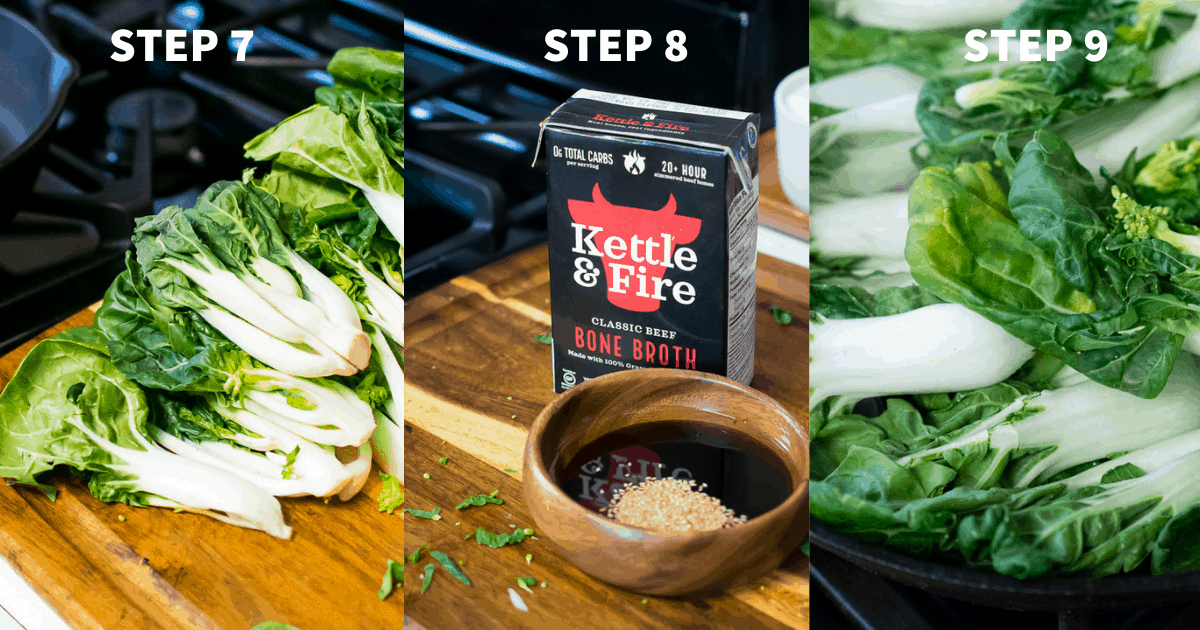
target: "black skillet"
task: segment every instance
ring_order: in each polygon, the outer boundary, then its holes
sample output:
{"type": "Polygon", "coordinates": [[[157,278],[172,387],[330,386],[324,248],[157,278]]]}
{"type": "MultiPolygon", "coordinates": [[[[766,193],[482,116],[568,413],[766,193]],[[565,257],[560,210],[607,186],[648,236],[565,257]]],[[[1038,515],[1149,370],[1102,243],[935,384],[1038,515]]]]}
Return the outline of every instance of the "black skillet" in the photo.
{"type": "Polygon", "coordinates": [[[0,205],[0,228],[8,224],[27,195],[32,190],[60,113],[64,106],[68,90],[78,76],[76,64],[60,51],[36,28],[17,14],[5,8],[0,8],[0,189],[3,193],[3,201],[0,205]]]}
{"type": "Polygon", "coordinates": [[[814,519],[810,525],[812,543],[874,573],[936,594],[990,606],[1027,611],[1081,611],[1126,608],[1143,608],[1200,599],[1200,571],[1158,576],[1148,575],[1116,575],[1098,578],[1034,579],[1021,580],[1000,574],[944,565],[911,557],[865,544],[849,536],[834,531],[814,519]]]}

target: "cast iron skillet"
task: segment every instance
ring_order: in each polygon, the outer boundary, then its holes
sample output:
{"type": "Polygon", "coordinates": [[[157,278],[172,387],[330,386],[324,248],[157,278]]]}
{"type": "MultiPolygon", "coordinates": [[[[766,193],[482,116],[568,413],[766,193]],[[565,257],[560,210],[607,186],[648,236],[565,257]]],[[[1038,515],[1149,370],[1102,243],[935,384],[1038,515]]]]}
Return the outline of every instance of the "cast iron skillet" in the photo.
{"type": "Polygon", "coordinates": [[[834,531],[815,519],[810,524],[812,543],[859,566],[896,581],[941,595],[986,605],[1018,610],[1036,611],[1089,610],[1158,606],[1200,598],[1200,571],[1159,576],[1145,575],[1115,575],[1102,578],[1036,579],[1021,580],[991,572],[976,571],[917,559],[862,543],[851,537],[834,531]]]}
{"type": "Polygon", "coordinates": [[[77,64],[56,49],[44,35],[20,16],[7,9],[0,8],[0,188],[5,200],[0,205],[0,228],[8,224],[23,199],[32,189],[59,115],[63,109],[68,89],[78,77],[77,64]]]}

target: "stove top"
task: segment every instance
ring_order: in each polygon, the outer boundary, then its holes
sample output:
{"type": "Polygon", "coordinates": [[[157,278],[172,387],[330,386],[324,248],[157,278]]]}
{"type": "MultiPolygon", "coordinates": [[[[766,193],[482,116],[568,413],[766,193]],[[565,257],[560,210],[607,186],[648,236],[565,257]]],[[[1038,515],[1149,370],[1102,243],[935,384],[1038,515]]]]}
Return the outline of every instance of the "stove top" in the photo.
{"type": "Polygon", "coordinates": [[[121,0],[76,0],[68,2],[28,0],[2,3],[34,23],[80,66],[80,78],[71,90],[31,198],[22,205],[13,224],[0,229],[0,354],[6,353],[48,326],[100,299],[113,278],[124,268],[124,253],[130,248],[134,219],[173,205],[190,206],[208,185],[222,179],[237,179],[250,163],[242,157],[242,143],[313,102],[313,90],[333,82],[323,69],[333,52],[348,45],[400,49],[404,14],[393,6],[373,0],[189,0],[178,2],[129,2],[121,0]],[[210,29],[224,42],[230,30],[254,30],[244,62],[234,62],[233,48],[223,55],[209,54],[200,62],[112,62],[110,32],[123,28],[210,29]]]}
{"type": "Polygon", "coordinates": [[[511,59],[480,50],[409,21],[406,25],[405,63],[406,93],[406,294],[408,298],[502,257],[546,240],[544,170],[531,168],[538,138],[539,122],[581,85],[511,59]]]}

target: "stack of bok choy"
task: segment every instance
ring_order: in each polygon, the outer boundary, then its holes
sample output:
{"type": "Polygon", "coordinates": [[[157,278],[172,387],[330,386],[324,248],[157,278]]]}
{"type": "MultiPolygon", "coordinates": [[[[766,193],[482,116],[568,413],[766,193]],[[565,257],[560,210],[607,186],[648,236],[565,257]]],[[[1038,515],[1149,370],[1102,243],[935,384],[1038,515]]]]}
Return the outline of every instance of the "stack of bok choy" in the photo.
{"type": "Polygon", "coordinates": [[[350,500],[367,482],[373,455],[387,472],[402,475],[401,421],[403,328],[402,169],[402,54],[364,49],[339,50],[329,67],[336,84],[318,91],[318,103],[247,144],[249,157],[266,142],[279,147],[273,166],[261,179],[248,170],[241,181],[218,181],[202,193],[192,208],[174,206],[138,221],[125,269],[109,287],[91,326],[67,330],[35,346],[0,396],[0,476],[53,491],[38,476],[61,463],[89,475],[89,491],[103,500],[190,510],[286,539],[291,535],[276,497],[311,496],[350,500]],[[323,122],[299,135],[293,120],[315,112],[323,122]],[[285,154],[313,157],[308,163],[286,159],[285,154]]]}

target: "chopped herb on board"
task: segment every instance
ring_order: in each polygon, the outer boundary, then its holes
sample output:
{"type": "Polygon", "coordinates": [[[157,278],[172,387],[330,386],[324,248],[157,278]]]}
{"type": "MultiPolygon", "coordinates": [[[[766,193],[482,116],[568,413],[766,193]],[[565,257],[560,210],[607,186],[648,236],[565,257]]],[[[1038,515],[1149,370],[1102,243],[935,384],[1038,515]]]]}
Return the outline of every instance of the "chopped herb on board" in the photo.
{"type": "Polygon", "coordinates": [[[380,512],[386,512],[391,515],[404,501],[404,494],[400,489],[400,482],[398,478],[393,475],[380,471],[380,477],[382,484],[382,488],[378,500],[380,512]]]}
{"type": "Polygon", "coordinates": [[[265,621],[253,627],[251,630],[300,630],[296,627],[288,624],[274,621],[265,621]]]}
{"type": "Polygon", "coordinates": [[[442,457],[438,460],[441,465],[447,465],[449,460],[449,457],[442,457]]]}
{"type": "Polygon", "coordinates": [[[543,344],[550,345],[552,342],[552,335],[548,333],[546,334],[540,334],[535,337],[537,341],[543,344]]]}
{"type": "Polygon", "coordinates": [[[521,543],[525,537],[524,531],[520,530],[505,534],[493,534],[488,532],[483,528],[479,528],[466,536],[464,540],[469,539],[474,536],[478,544],[484,545],[494,548],[500,548],[507,545],[521,543]]]}
{"type": "Polygon", "coordinates": [[[504,471],[502,472],[511,473],[518,473],[518,471],[514,469],[508,468],[502,469],[504,471]]]}
{"type": "Polygon", "coordinates": [[[411,554],[408,557],[408,562],[415,564],[419,559],[419,555],[421,551],[428,548],[428,546],[421,546],[411,554]]]}
{"type": "Polygon", "coordinates": [[[467,586],[471,586],[470,580],[458,565],[446,554],[440,551],[433,551],[429,554],[436,560],[454,577],[467,586]]]}
{"type": "Polygon", "coordinates": [[[533,592],[529,587],[537,583],[534,577],[515,577],[514,579],[516,580],[521,588],[531,593],[533,592]]]}
{"type": "Polygon", "coordinates": [[[440,508],[435,508],[431,511],[427,511],[408,509],[406,507],[405,511],[410,513],[417,517],[432,520],[441,520],[442,517],[438,514],[440,512],[440,508]]]}
{"type": "Polygon", "coordinates": [[[770,310],[776,322],[782,325],[790,325],[792,321],[792,316],[791,312],[776,305],[772,305],[770,310]]]}
{"type": "Polygon", "coordinates": [[[386,599],[393,591],[396,585],[403,582],[404,576],[404,568],[403,564],[388,558],[384,577],[380,588],[377,593],[378,598],[382,600],[386,599]]]}
{"type": "Polygon", "coordinates": [[[422,587],[420,592],[424,594],[431,583],[435,569],[435,566],[432,562],[424,566],[422,587]]]}
{"type": "Polygon", "coordinates": [[[504,500],[497,497],[498,491],[488,494],[481,494],[474,496],[468,497],[461,502],[455,509],[460,510],[473,506],[483,506],[487,504],[503,504],[504,500]]]}

